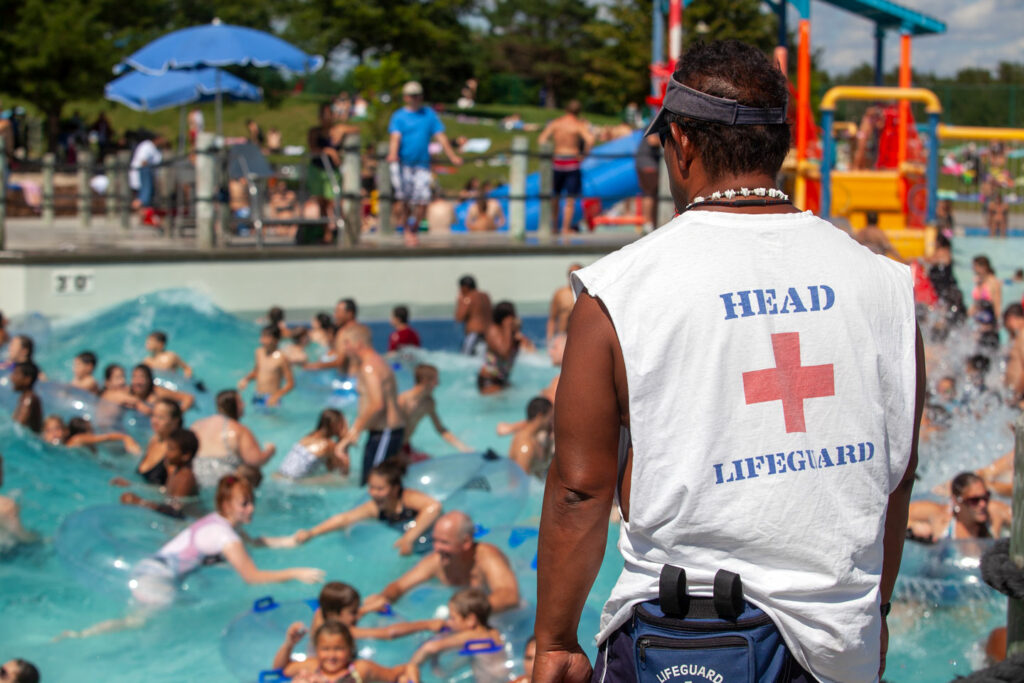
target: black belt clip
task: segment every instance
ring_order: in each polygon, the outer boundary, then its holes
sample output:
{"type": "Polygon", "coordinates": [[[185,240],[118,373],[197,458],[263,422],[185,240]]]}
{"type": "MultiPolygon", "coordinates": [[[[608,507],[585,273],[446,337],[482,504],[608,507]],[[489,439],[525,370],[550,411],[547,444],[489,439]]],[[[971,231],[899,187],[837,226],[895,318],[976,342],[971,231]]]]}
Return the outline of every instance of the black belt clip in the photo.
{"type": "Polygon", "coordinates": [[[736,621],[743,612],[745,607],[741,577],[735,573],[721,569],[716,574],[713,586],[713,598],[691,598],[686,592],[686,574],[683,568],[670,565],[664,565],[660,574],[659,585],[659,602],[662,612],[669,617],[682,619],[691,616],[698,618],[707,618],[711,616],[709,608],[713,606],[713,613],[723,620],[736,621]]]}

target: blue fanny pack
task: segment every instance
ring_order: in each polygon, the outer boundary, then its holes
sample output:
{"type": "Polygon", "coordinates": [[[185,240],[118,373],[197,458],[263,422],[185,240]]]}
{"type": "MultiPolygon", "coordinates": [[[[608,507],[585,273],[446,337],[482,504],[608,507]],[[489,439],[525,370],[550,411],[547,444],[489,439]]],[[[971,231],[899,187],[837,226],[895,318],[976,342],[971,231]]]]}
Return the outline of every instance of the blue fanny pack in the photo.
{"type": "Polygon", "coordinates": [[[739,575],[723,570],[716,575],[713,598],[690,597],[686,594],[685,572],[678,567],[666,566],[662,570],[659,600],[638,604],[625,633],[633,642],[636,679],[639,683],[736,683],[747,681],[761,683],[789,680],[793,669],[800,671],[775,624],[767,614],[744,600],[739,575]]]}

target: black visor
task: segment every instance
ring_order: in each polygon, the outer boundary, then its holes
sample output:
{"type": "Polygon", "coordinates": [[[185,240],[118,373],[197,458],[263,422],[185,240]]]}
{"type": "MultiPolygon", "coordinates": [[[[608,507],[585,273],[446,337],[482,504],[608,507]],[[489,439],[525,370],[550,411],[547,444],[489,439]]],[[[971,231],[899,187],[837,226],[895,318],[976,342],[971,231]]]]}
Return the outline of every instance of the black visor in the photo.
{"type": "Polygon", "coordinates": [[[662,107],[645,132],[645,136],[658,133],[667,125],[667,114],[671,113],[698,120],[718,123],[726,125],[766,125],[786,123],[787,107],[758,108],[741,105],[735,100],[713,96],[691,88],[677,81],[673,75],[669,81],[665,94],[662,107]]]}

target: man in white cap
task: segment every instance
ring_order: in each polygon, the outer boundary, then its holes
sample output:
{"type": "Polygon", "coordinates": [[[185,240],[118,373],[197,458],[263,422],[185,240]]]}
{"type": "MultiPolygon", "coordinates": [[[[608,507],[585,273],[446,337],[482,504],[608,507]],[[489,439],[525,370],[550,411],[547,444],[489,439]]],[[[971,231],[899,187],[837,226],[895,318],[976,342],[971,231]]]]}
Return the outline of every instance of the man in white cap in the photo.
{"type": "Polygon", "coordinates": [[[453,165],[459,165],[463,162],[452,147],[444,131],[444,125],[432,109],[423,105],[423,88],[417,81],[409,81],[402,88],[404,106],[393,114],[389,123],[390,145],[387,160],[389,164],[396,201],[394,213],[396,223],[403,227],[407,246],[417,245],[417,230],[425,216],[427,207],[431,199],[430,141],[436,139],[453,165]]]}

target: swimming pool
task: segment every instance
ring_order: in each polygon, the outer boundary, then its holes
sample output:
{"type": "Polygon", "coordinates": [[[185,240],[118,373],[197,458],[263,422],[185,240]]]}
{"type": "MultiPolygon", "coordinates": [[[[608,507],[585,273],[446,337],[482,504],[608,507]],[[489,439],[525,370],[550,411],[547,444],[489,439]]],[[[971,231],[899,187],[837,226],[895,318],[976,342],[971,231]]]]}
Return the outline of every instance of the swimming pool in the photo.
{"type": "MultiPolygon", "coordinates": [[[[134,460],[48,447],[16,431],[5,414],[0,415],[0,442],[5,461],[5,493],[20,500],[26,525],[43,533],[46,543],[12,549],[0,556],[0,657],[24,657],[39,664],[47,681],[93,680],[132,681],[232,680],[219,655],[220,636],[227,623],[268,593],[280,601],[314,597],[317,589],[297,584],[249,586],[220,568],[205,570],[214,589],[160,613],[141,629],[80,640],[49,641],[59,633],[126,614],[126,602],[86,586],[68,571],[50,543],[63,518],[77,509],[115,502],[122,491],[107,484],[112,476],[129,472],[134,460]]],[[[84,319],[52,323],[35,316],[23,323],[38,343],[38,362],[53,379],[68,379],[71,358],[86,347],[100,355],[100,367],[112,361],[129,365],[142,356],[145,336],[155,328],[168,332],[169,347],[185,357],[212,391],[231,386],[250,368],[259,325],[222,312],[204,298],[186,290],[149,295],[84,319]]],[[[543,353],[522,355],[513,374],[514,386],[502,395],[479,398],[474,380],[479,361],[455,354],[461,335],[452,321],[414,321],[427,349],[415,358],[436,364],[442,372],[438,398],[441,414],[449,428],[472,447],[507,452],[508,439],[495,436],[494,424],[522,418],[527,401],[556,374],[543,353]]],[[[1005,600],[997,596],[947,607],[901,603],[894,606],[887,681],[944,681],[980,666],[979,643],[993,626],[1005,621],[1005,600]]],[[[259,492],[252,534],[285,534],[339,510],[360,495],[350,487],[325,488],[289,485],[268,477],[259,492]]],[[[388,559],[386,572],[377,561],[338,566],[335,558],[342,539],[334,534],[293,550],[254,549],[253,556],[259,567],[316,566],[328,569],[328,578],[349,581],[365,595],[377,591],[411,561],[388,559]]],[[[950,438],[922,450],[927,485],[949,470],[969,465],[1012,443],[1001,413],[980,424],[956,426],[950,438]]],[[[322,396],[311,390],[295,392],[276,413],[248,412],[244,419],[261,441],[275,442],[278,452],[265,471],[274,472],[291,443],[312,429],[322,396]]],[[[999,245],[965,240],[957,254],[960,285],[969,286],[969,256],[989,252],[1000,274],[1009,273],[1014,256],[999,245]]],[[[612,527],[604,564],[587,605],[598,612],[621,567],[612,527]]],[[[534,480],[527,505],[513,522],[535,526],[539,518],[542,485],[534,480]]],[[[440,456],[452,450],[425,424],[414,439],[417,448],[440,456]]],[[[544,319],[527,318],[524,331],[535,339],[543,338],[544,319]]],[[[401,388],[411,387],[411,359],[402,359],[398,375],[401,388]]],[[[390,328],[384,323],[374,323],[374,345],[382,348],[390,328]]],[[[536,580],[527,569],[520,571],[523,594],[530,597],[536,580]]],[[[1004,300],[1021,295],[1008,288],[1004,300]]]]}

